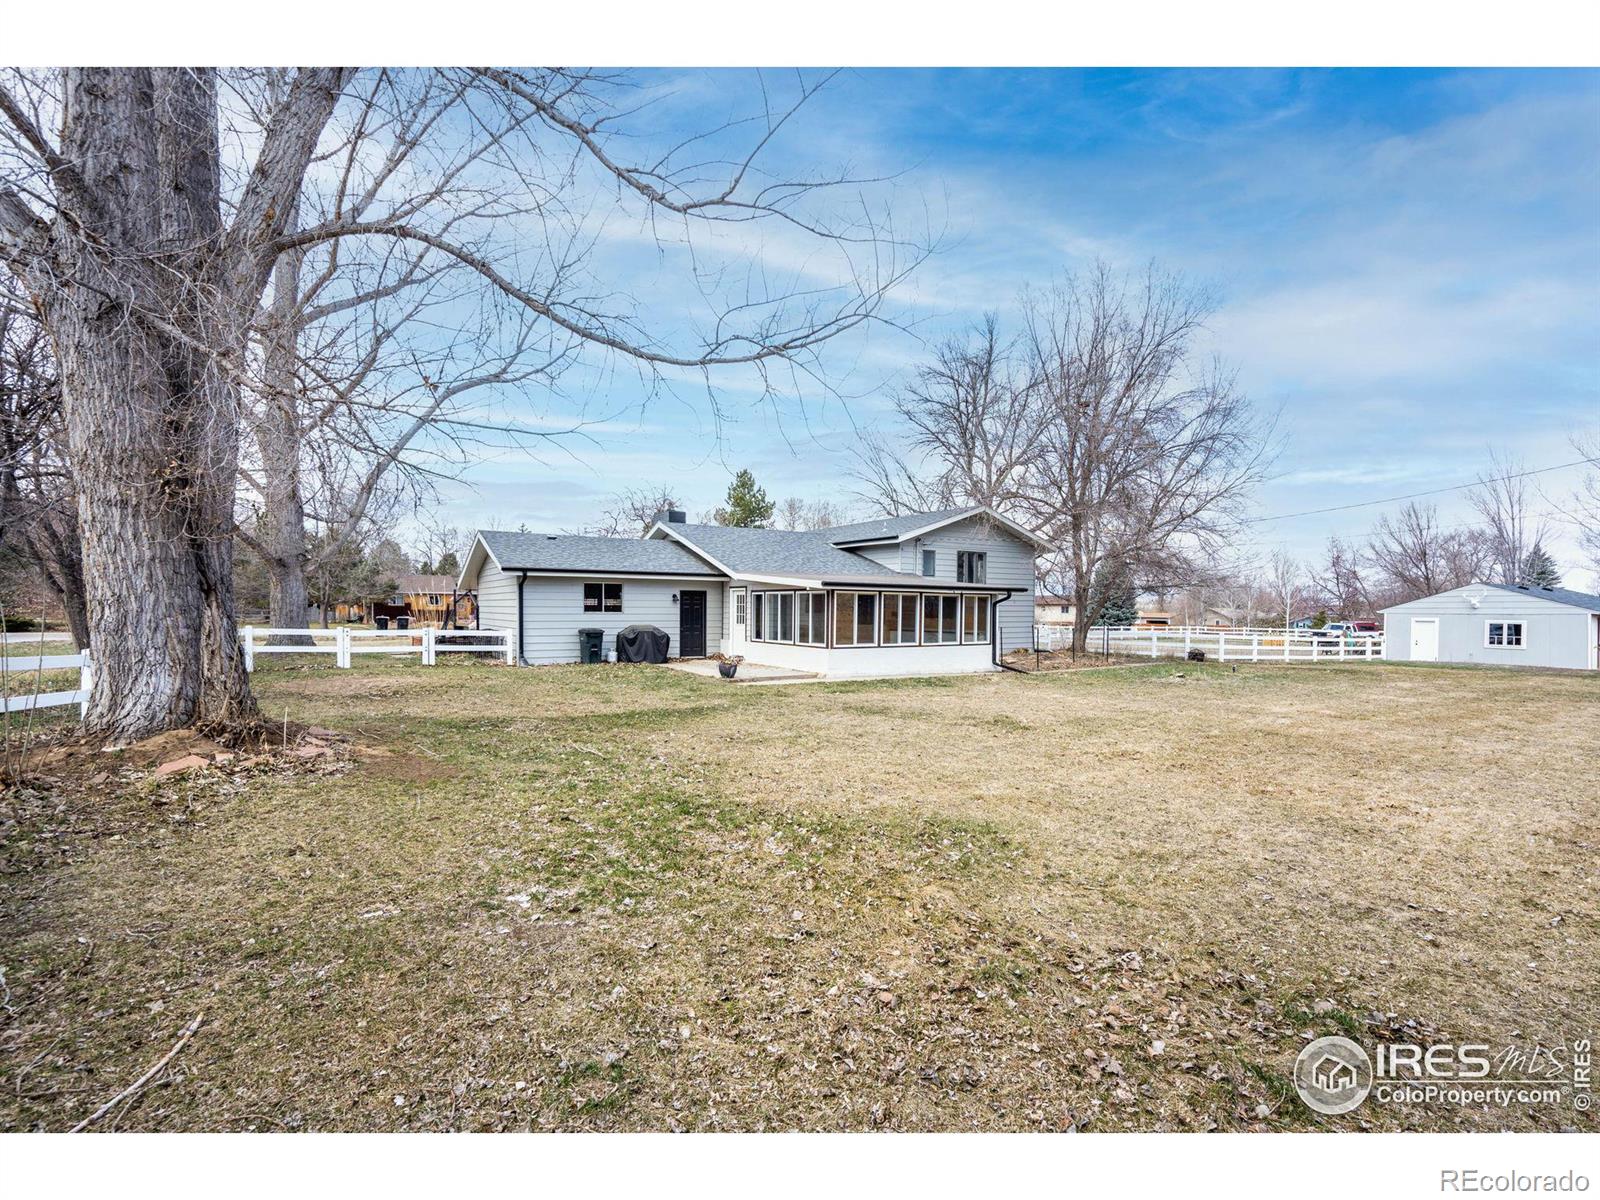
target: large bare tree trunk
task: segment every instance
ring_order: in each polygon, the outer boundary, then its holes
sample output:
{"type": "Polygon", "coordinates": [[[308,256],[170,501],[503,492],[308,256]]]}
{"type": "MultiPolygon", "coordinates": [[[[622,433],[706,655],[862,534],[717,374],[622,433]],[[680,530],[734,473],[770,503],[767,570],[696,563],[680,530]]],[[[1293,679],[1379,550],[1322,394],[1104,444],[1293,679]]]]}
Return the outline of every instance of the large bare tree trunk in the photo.
{"type": "MultiPolygon", "coordinates": [[[[215,352],[243,347],[239,331],[220,326],[228,305],[198,292],[206,284],[219,292],[232,285],[201,270],[136,272],[82,237],[70,246],[65,264],[73,282],[44,294],[44,311],[60,360],[69,454],[75,469],[89,626],[94,630],[95,680],[85,718],[86,729],[127,740],[198,721],[233,721],[253,713],[232,615],[231,513],[237,459],[237,387],[219,368],[215,352]]],[[[118,244],[191,259],[213,249],[221,234],[218,130],[210,75],[176,70],[68,71],[63,150],[101,201],[99,215],[118,244]]]]}

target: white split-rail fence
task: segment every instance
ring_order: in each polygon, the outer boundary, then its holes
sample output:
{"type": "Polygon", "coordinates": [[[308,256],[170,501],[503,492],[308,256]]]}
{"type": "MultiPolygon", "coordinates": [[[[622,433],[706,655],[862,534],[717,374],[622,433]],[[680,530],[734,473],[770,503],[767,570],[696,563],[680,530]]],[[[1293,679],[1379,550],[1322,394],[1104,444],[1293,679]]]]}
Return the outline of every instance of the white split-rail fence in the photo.
{"type": "Polygon", "coordinates": [[[265,654],[310,654],[333,655],[335,667],[350,668],[355,654],[420,654],[423,666],[436,666],[439,655],[450,653],[493,653],[510,665],[516,664],[515,636],[509,631],[488,629],[444,630],[427,627],[416,630],[397,630],[278,628],[245,626],[240,629],[246,671],[254,671],[256,657],[265,654]],[[301,644],[265,641],[259,639],[295,637],[301,644]]]}
{"type": "Polygon", "coordinates": [[[0,697],[0,711],[7,713],[77,704],[81,715],[86,709],[92,682],[91,654],[87,648],[71,654],[59,655],[7,656],[3,659],[7,677],[21,677],[42,672],[77,669],[79,673],[79,684],[76,690],[39,693],[29,693],[0,697]]]}
{"type": "MultiPolygon", "coordinates": [[[[1209,659],[1225,662],[1328,662],[1381,660],[1384,656],[1383,634],[1333,633],[1304,629],[1220,629],[1215,627],[1127,626],[1092,628],[1088,633],[1087,652],[1156,658],[1165,657],[1187,658],[1191,650],[1203,651],[1209,659]]],[[[1036,649],[1043,651],[1069,649],[1072,642],[1072,627],[1056,625],[1035,626],[1036,649]]]]}

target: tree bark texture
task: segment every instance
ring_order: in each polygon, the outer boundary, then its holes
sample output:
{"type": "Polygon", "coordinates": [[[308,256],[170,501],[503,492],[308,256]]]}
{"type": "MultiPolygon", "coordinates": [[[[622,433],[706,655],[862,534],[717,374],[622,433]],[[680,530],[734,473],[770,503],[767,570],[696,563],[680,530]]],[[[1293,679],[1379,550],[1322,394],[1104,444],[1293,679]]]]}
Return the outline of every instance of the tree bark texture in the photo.
{"type": "Polygon", "coordinates": [[[231,226],[224,222],[215,71],[183,68],[74,68],[63,71],[63,125],[58,156],[40,149],[56,196],[49,225],[20,216],[14,199],[4,213],[15,264],[51,335],[60,367],[68,451],[77,489],[87,618],[95,655],[94,681],[85,717],[86,730],[123,742],[195,723],[234,723],[255,715],[235,626],[232,587],[233,508],[240,449],[240,392],[246,334],[271,270],[271,253],[345,76],[340,70],[301,70],[264,130],[257,157],[242,187],[231,226]]]}

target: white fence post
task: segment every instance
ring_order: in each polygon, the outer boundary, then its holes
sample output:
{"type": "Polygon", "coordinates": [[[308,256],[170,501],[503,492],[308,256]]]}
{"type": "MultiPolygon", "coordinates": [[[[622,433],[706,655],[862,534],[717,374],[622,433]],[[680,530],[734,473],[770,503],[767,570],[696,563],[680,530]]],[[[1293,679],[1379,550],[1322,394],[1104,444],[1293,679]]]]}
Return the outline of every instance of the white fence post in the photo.
{"type": "Polygon", "coordinates": [[[516,666],[518,659],[518,648],[519,632],[504,631],[505,647],[505,660],[507,666],[516,666]]]}
{"type": "Polygon", "coordinates": [[[1338,658],[1342,661],[1346,656],[1346,650],[1345,641],[1342,634],[1339,641],[1338,658]]]}
{"type": "Polygon", "coordinates": [[[1218,654],[1217,656],[1219,661],[1226,661],[1226,631],[1219,631],[1218,636],[1218,654]]]}
{"type": "Polygon", "coordinates": [[[1251,661],[1255,662],[1259,661],[1260,641],[1260,637],[1259,633],[1252,634],[1251,661]]]}
{"type": "Polygon", "coordinates": [[[253,627],[247,625],[240,631],[243,640],[244,660],[244,665],[247,673],[252,672],[254,667],[253,627]]]}
{"type": "Polygon", "coordinates": [[[436,665],[434,636],[436,632],[432,626],[423,628],[422,662],[424,666],[432,666],[436,665]]]}
{"type": "Polygon", "coordinates": [[[88,701],[93,678],[89,648],[85,648],[80,651],[81,657],[79,687],[82,697],[79,702],[80,718],[86,715],[88,701]]]}
{"type": "Polygon", "coordinates": [[[1157,657],[1157,632],[1153,627],[1151,631],[1150,650],[1150,656],[1152,659],[1157,657]]]}

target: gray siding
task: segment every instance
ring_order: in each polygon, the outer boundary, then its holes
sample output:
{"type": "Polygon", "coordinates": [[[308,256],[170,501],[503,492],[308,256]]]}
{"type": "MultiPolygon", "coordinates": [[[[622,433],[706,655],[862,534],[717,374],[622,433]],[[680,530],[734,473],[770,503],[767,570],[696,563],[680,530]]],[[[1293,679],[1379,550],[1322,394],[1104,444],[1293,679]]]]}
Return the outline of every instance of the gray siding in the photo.
{"type": "MultiPolygon", "coordinates": [[[[578,629],[599,628],[605,631],[604,646],[608,652],[614,650],[616,633],[632,624],[650,624],[662,629],[671,637],[671,653],[675,656],[680,652],[679,605],[672,603],[672,594],[687,589],[707,592],[707,650],[716,651],[723,620],[723,584],[715,580],[645,580],[613,577],[563,578],[530,575],[525,584],[522,656],[529,664],[575,662],[578,658],[578,629]],[[587,582],[621,582],[623,589],[623,612],[597,613],[583,611],[583,585],[587,582]]],[[[505,629],[515,626],[515,576],[511,576],[511,615],[505,629]]]]}
{"type": "Polygon", "coordinates": [[[1444,662],[1582,669],[1590,665],[1591,646],[1596,635],[1595,614],[1535,597],[1494,589],[1466,588],[1424,598],[1385,611],[1385,657],[1395,661],[1411,660],[1413,617],[1438,619],[1438,662],[1444,662]],[[1524,625],[1524,645],[1520,648],[1484,646],[1486,621],[1521,621],[1524,625]],[[1479,600],[1475,609],[1468,600],[1469,595],[1479,600]]]}
{"type": "Polygon", "coordinates": [[[516,622],[516,577],[501,570],[491,562],[486,560],[479,574],[478,588],[479,624],[483,629],[514,630],[516,622]]]}
{"type": "Polygon", "coordinates": [[[955,582],[957,573],[957,550],[972,550],[986,552],[986,583],[1016,588],[1019,592],[997,606],[997,623],[1003,652],[1032,646],[1033,605],[1032,598],[1035,581],[1035,553],[1032,545],[978,518],[970,518],[901,545],[899,570],[921,574],[921,551],[928,548],[937,551],[935,578],[955,582]]]}

